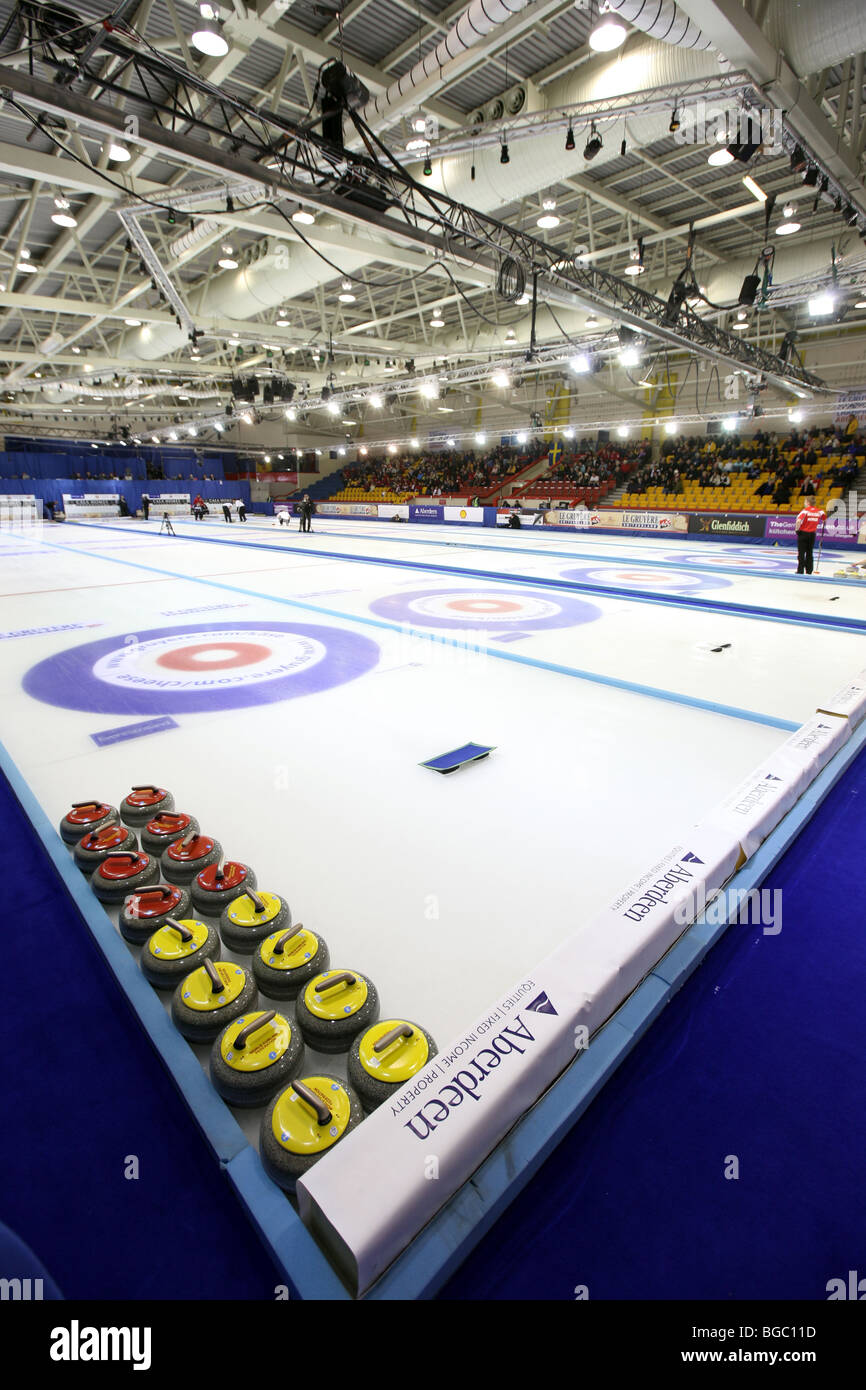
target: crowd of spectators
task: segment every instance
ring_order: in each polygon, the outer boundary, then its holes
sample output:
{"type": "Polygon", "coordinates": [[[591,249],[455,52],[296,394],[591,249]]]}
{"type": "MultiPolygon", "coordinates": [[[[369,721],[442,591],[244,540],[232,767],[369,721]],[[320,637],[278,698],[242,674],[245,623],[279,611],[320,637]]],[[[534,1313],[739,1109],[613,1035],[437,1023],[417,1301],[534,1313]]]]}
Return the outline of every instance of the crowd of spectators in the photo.
{"type": "Polygon", "coordinates": [[[486,492],[503,483],[538,457],[545,447],[542,443],[516,450],[499,445],[485,450],[447,451],[366,458],[343,469],[344,486],[372,492],[378,489],[386,489],[395,493],[432,496],[486,492]]]}
{"type": "Polygon", "coordinates": [[[556,483],[571,482],[580,487],[594,487],[606,482],[612,482],[618,487],[632,470],[641,467],[651,458],[652,448],[650,441],[645,439],[629,444],[597,443],[591,439],[585,438],[579,441],[544,475],[545,479],[556,483]]]}
{"type": "Polygon", "coordinates": [[[785,505],[796,495],[813,495],[821,483],[828,480],[835,486],[844,486],[853,481],[859,470],[857,456],[866,452],[866,444],[861,436],[827,430],[813,435],[795,431],[785,436],[759,431],[747,440],[735,436],[703,439],[693,436],[676,436],[663,441],[657,461],[649,459],[634,471],[628,480],[627,495],[641,494],[649,487],[659,487],[675,495],[683,494],[685,481],[693,481],[704,487],[730,488],[732,474],[740,473],[755,481],[769,474],[755,489],[756,496],[771,497],[777,503],[785,505]]]}

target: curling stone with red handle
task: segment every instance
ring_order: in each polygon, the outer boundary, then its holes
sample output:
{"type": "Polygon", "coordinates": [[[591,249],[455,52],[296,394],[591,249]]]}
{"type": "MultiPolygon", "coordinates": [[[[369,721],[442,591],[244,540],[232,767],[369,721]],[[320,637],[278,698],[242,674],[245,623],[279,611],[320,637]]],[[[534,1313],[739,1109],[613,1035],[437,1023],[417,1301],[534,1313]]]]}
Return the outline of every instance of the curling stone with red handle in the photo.
{"type": "Polygon", "coordinates": [[[224,909],[220,918],[219,931],[225,946],[238,954],[251,954],[260,941],[275,932],[279,934],[291,925],[291,914],[287,902],[278,895],[260,891],[249,886],[224,909]]]}
{"type": "Polygon", "coordinates": [[[292,1192],[297,1182],[316,1162],[362,1122],[364,1115],[359,1099],[350,1084],[338,1077],[322,1073],[296,1080],[274,1098],[263,1116],[260,1133],[260,1154],[266,1173],[284,1190],[292,1192]]]}
{"type": "Polygon", "coordinates": [[[219,936],[215,929],[193,918],[179,919],[170,916],[147,940],[141,951],[140,964],[143,973],[150,983],[160,990],[174,989],[182,979],[206,961],[219,959],[220,949],[219,936]]]}
{"type": "Polygon", "coordinates": [[[356,1036],[348,1056],[348,1079],[358,1093],[365,1111],[369,1113],[402,1089],[437,1054],[437,1047],[430,1034],[416,1024],[404,1019],[380,1020],[356,1036]]]}
{"type": "Polygon", "coordinates": [[[216,1090],[228,1103],[240,1107],[250,1107],[265,1103],[297,1076],[303,1064],[305,1051],[300,1033],[287,1017],[273,1010],[257,1011],[243,1014],[224,1028],[214,1042],[210,1060],[211,1079],[216,1090]]]}
{"type": "Polygon", "coordinates": [[[180,886],[158,883],[126,896],[119,915],[119,927],[124,939],[133,944],[142,945],[170,918],[184,919],[189,911],[191,899],[188,889],[180,886]]]}
{"type": "Polygon", "coordinates": [[[187,1040],[194,1043],[211,1043],[226,1024],[257,1006],[258,1000],[254,980],[243,968],[232,962],[204,960],[203,965],[187,974],[177,986],[172,998],[171,1013],[176,1026],[187,1040]]]}
{"type": "Polygon", "coordinates": [[[191,890],[193,903],[196,909],[208,916],[219,917],[232,902],[248,890],[256,888],[256,875],[249,866],[238,861],[228,861],[221,865],[213,864],[199,872],[193,880],[191,890]]]}
{"type": "Polygon", "coordinates": [[[375,1022],[379,1014],[379,994],[372,982],[358,971],[330,969],[310,980],[296,999],[295,1010],[297,1022],[306,1043],[313,1050],[329,1054],[348,1050],[357,1034],[375,1022]]]}
{"type": "Polygon", "coordinates": [[[218,864],[222,856],[222,849],[218,841],[209,836],[196,832],[169,845],[161,857],[161,865],[164,877],[171,883],[190,883],[200,871],[213,864],[218,864]]]}
{"type": "Polygon", "coordinates": [[[281,932],[274,932],[261,941],[253,956],[253,974],[260,991],[265,995],[276,1000],[290,1000],[296,998],[300,990],[309,980],[327,970],[330,962],[328,946],[324,940],[299,923],[281,932]]]}
{"type": "Polygon", "coordinates": [[[151,785],[140,784],[133,787],[120,805],[121,818],[126,824],[136,828],[143,826],[160,812],[172,811],[174,807],[174,799],[171,793],[164,789],[151,785]]]}
{"type": "Polygon", "coordinates": [[[59,824],[59,831],[64,843],[70,846],[75,845],[87,832],[99,830],[106,825],[117,823],[120,819],[118,809],[100,801],[75,802],[59,824]]]}
{"type": "Polygon", "coordinates": [[[146,852],[159,856],[173,843],[199,831],[199,822],[192,816],[185,813],[171,812],[161,812],[146,823],[141,832],[141,846],[146,852]]]}
{"type": "Polygon", "coordinates": [[[84,874],[89,875],[111,854],[121,851],[137,851],[138,843],[135,833],[119,823],[109,823],[99,830],[89,831],[76,844],[73,851],[75,863],[84,874]]]}
{"type": "Polygon", "coordinates": [[[159,868],[156,861],[143,852],[126,851],[109,855],[94,872],[90,883],[98,899],[106,905],[121,904],[130,893],[159,879],[159,868]]]}

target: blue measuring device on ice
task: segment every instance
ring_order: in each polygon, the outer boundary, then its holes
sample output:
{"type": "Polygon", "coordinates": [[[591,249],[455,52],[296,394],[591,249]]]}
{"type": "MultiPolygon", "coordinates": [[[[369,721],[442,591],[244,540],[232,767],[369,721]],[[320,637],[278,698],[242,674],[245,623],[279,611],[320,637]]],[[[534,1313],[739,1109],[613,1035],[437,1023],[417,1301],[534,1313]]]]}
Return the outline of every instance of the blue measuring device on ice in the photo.
{"type": "Polygon", "coordinates": [[[478,761],[488,756],[495,746],[487,746],[474,743],[468,743],[460,747],[422,762],[420,766],[445,774],[453,772],[468,763],[478,761]]]}

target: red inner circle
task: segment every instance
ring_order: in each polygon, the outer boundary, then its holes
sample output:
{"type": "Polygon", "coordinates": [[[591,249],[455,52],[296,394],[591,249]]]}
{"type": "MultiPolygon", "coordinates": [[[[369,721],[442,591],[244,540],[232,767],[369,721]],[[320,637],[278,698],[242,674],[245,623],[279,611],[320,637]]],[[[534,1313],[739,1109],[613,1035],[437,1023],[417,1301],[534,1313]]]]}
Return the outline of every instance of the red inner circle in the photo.
{"type": "Polygon", "coordinates": [[[158,835],[173,833],[178,830],[182,830],[190,824],[191,817],[183,813],[172,814],[168,813],[163,813],[147,824],[146,828],[151,834],[158,835]]]}
{"type": "Polygon", "coordinates": [[[134,807],[145,807],[156,804],[165,799],[167,792],[163,789],[155,789],[154,791],[142,792],[131,791],[126,800],[127,804],[134,807]]]}
{"type": "Polygon", "coordinates": [[[128,832],[122,827],[117,825],[110,825],[98,831],[91,831],[82,840],[82,848],[89,850],[96,850],[107,849],[121,845],[126,840],[128,832]]]}
{"type": "Polygon", "coordinates": [[[146,868],[149,862],[146,854],[137,854],[134,859],[126,857],[108,858],[99,866],[99,872],[102,877],[111,881],[126,879],[138,874],[146,868]]]}
{"type": "Polygon", "coordinates": [[[211,642],[182,647],[157,657],[157,664],[166,668],[187,671],[213,671],[249,665],[272,656],[271,649],[261,644],[227,641],[223,642],[211,642]],[[223,653],[207,659],[202,655],[209,652],[223,653]],[[234,652],[231,656],[225,655],[226,651],[234,652]]]}
{"type": "Polygon", "coordinates": [[[502,600],[455,600],[449,603],[449,607],[461,611],[493,614],[494,613],[519,611],[520,607],[518,603],[502,600]]]}

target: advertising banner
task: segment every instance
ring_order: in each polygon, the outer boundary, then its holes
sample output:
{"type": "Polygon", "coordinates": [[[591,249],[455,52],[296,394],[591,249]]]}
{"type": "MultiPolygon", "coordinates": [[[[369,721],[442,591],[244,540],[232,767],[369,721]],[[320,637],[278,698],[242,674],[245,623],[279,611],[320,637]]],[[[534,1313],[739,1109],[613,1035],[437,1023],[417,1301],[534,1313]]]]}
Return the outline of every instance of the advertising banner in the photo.
{"type": "Polygon", "coordinates": [[[480,506],[476,507],[466,507],[444,506],[444,520],[484,525],[484,508],[480,506]]]}
{"type": "Polygon", "coordinates": [[[191,507],[191,499],[189,494],[179,493],[168,493],[164,494],[150,494],[150,503],[152,511],[160,516],[166,512],[171,516],[189,514],[191,507]]]}
{"type": "MultiPolygon", "coordinates": [[[[857,539],[858,535],[859,523],[857,518],[830,515],[824,525],[824,534],[826,539],[837,539],[842,540],[857,539]]],[[[794,541],[796,537],[795,514],[788,514],[780,516],[773,515],[766,519],[765,537],[769,540],[785,540],[794,541]]]]}
{"type": "Polygon", "coordinates": [[[379,519],[392,520],[396,517],[402,520],[409,520],[409,506],[404,504],[378,504],[377,510],[379,519]]]}
{"type": "Polygon", "coordinates": [[[410,519],[413,521],[440,521],[443,519],[444,507],[430,504],[413,504],[409,503],[409,509],[410,519]]]}
{"type": "Polygon", "coordinates": [[[117,494],[70,494],[62,493],[64,515],[69,519],[90,519],[116,516],[119,512],[119,498],[117,494]]]}
{"type": "Polygon", "coordinates": [[[706,535],[763,538],[765,533],[766,519],[761,515],[715,512],[699,512],[688,515],[688,533],[706,535]]]}
{"type": "Polygon", "coordinates": [[[565,526],[580,529],[590,529],[604,525],[611,525],[609,521],[602,519],[602,514],[596,509],[577,508],[569,509],[546,510],[544,514],[544,525],[565,526]]]}
{"type": "Polygon", "coordinates": [[[317,514],[323,515],[376,517],[378,513],[377,504],[373,503],[344,503],[323,502],[315,504],[317,514]]]}

